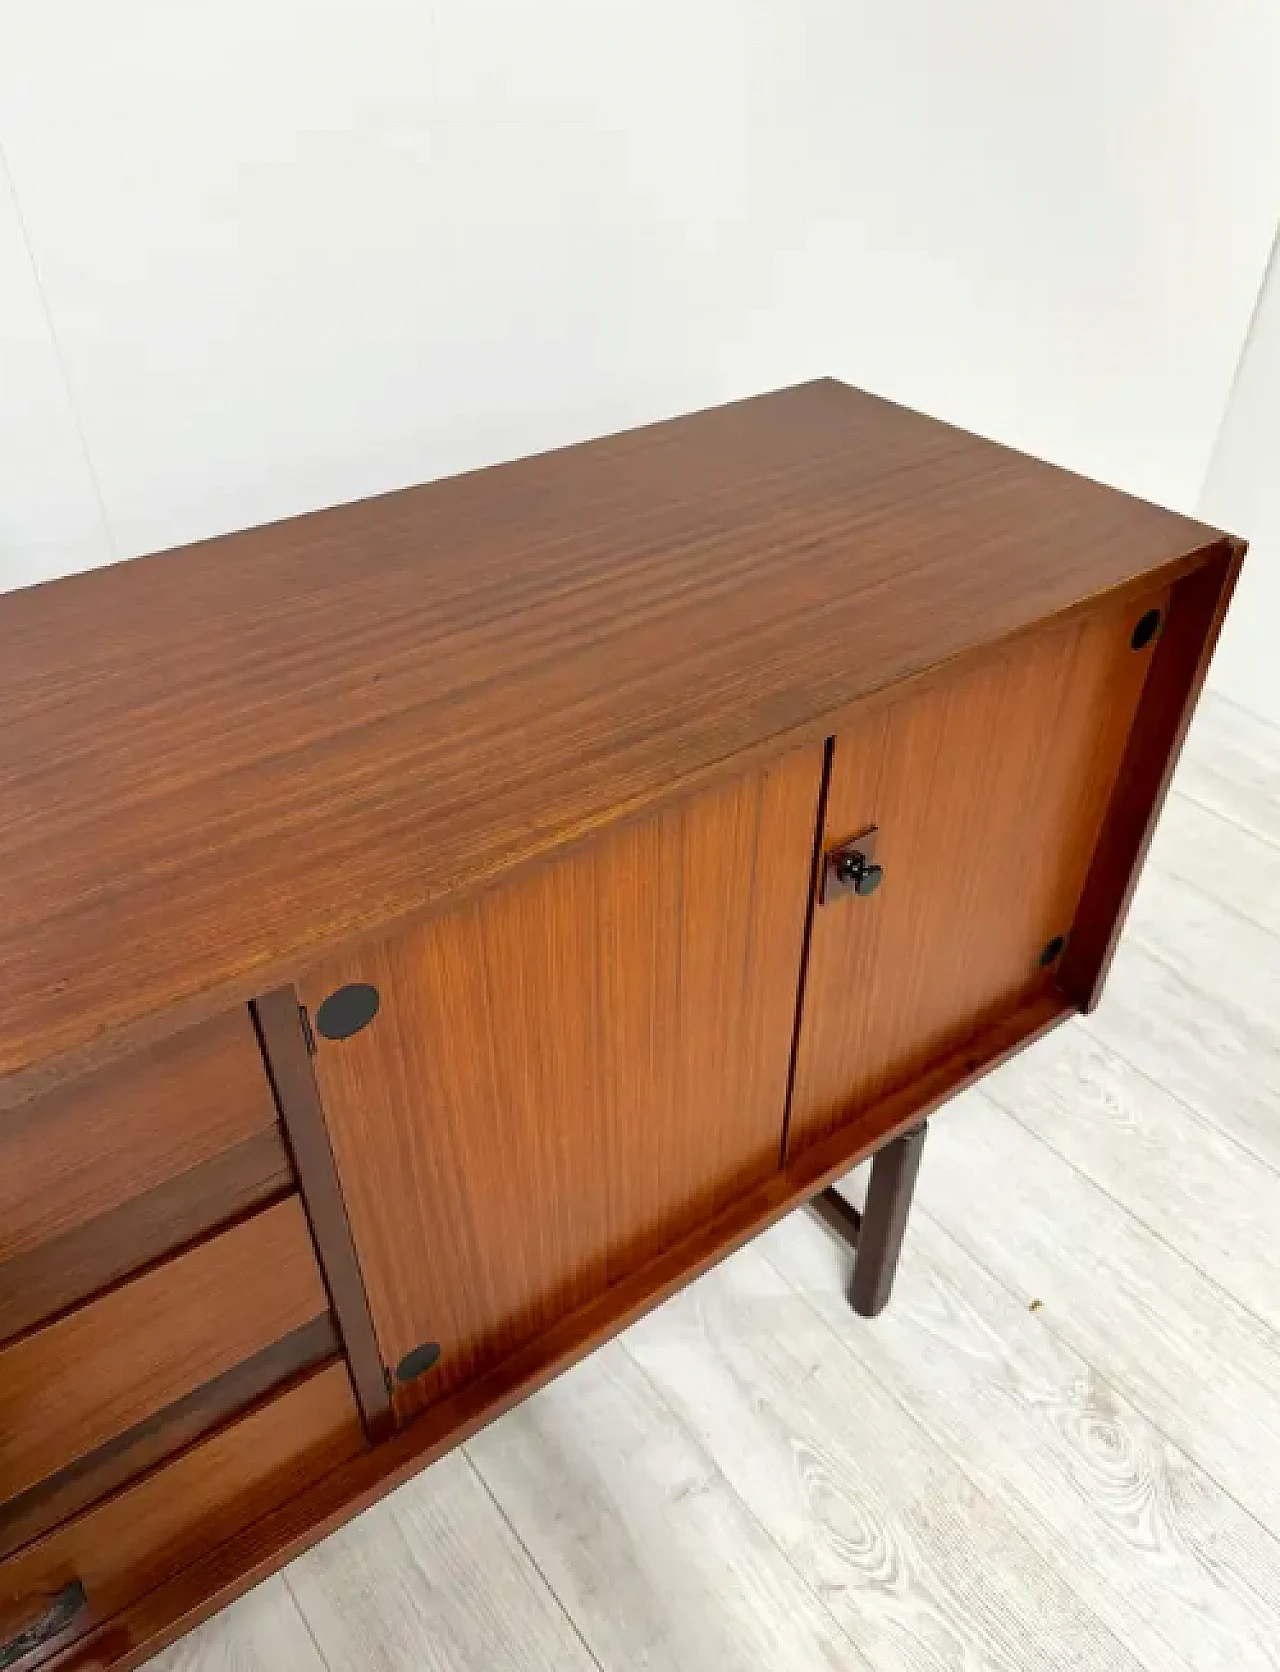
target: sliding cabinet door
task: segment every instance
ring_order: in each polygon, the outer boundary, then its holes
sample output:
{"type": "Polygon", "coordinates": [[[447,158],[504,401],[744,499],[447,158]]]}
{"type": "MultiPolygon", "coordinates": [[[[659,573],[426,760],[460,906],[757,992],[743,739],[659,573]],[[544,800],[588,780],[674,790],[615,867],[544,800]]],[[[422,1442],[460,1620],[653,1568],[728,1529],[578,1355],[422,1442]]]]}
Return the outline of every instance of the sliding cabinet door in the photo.
{"type": "Polygon", "coordinates": [[[602,837],[394,940],[318,970],[301,991],[317,1037],[316,1073],[384,1360],[398,1375],[395,1401],[402,1418],[480,1373],[778,1168],[822,761],[818,746],[602,837]]]}

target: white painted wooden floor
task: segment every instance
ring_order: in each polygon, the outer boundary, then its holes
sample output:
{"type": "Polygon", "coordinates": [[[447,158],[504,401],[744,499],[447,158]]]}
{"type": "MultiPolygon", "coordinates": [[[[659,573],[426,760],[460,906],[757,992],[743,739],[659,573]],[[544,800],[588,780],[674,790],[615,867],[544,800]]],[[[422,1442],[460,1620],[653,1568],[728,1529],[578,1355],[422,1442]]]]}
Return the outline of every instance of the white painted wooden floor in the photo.
{"type": "Polygon", "coordinates": [[[813,1667],[882,1672],[1196,1672],[1280,1669],[1280,733],[1217,698],[1204,700],[1102,1011],[1059,1032],[935,1117],[894,1303],[874,1324],[854,1317],[843,1300],[846,1256],[819,1223],[801,1212],[152,1664],[155,1672],[291,1668],[301,1672],[593,1672],[805,1672],[813,1667]]]}

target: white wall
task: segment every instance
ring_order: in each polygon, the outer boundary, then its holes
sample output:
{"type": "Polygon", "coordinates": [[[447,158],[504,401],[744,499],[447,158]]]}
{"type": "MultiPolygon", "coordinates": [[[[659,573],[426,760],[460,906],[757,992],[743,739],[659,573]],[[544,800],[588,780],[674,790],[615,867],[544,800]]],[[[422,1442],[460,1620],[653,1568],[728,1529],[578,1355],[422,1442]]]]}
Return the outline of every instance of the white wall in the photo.
{"type": "Polygon", "coordinates": [[[418,480],[828,371],[1181,507],[1194,505],[1276,225],[1280,151],[1280,6],[1259,0],[540,0],[6,0],[0,8],[0,136],[22,224],[0,203],[5,363],[0,398],[0,559],[6,584],[418,480]]]}
{"type": "Polygon", "coordinates": [[[1211,672],[1211,684],[1231,698],[1280,725],[1280,243],[1279,239],[1205,485],[1202,515],[1247,537],[1252,545],[1211,672]]]}
{"type": "Polygon", "coordinates": [[[110,560],[110,541],[87,458],[67,396],[57,354],[12,195],[0,169],[0,584],[14,586],[110,560]]]}

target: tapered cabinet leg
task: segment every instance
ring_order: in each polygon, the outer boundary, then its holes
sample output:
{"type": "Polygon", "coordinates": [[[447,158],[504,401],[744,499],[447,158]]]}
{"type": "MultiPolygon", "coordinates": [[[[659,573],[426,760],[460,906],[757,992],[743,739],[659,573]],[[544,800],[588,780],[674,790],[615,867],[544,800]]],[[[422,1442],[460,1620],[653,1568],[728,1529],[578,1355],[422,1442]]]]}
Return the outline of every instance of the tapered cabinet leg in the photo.
{"type": "Polygon", "coordinates": [[[855,1311],[863,1316],[874,1317],[882,1311],[890,1298],[927,1131],[927,1123],[923,1123],[886,1145],[873,1159],[866,1201],[857,1238],[855,1259],[849,1299],[855,1311]]]}

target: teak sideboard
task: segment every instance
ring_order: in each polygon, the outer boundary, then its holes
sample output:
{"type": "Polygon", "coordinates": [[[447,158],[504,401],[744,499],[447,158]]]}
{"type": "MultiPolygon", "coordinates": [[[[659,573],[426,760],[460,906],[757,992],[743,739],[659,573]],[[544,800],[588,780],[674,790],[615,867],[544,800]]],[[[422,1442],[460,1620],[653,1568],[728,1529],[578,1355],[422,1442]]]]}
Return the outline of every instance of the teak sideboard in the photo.
{"type": "Polygon", "coordinates": [[[133,1667],[791,1209],[812,1197],[858,1241],[853,1302],[871,1314],[886,1300],[926,1115],[1031,1038],[1095,1003],[1244,551],[1236,539],[829,380],[17,592],[0,608],[0,1666],[133,1667]],[[871,1155],[878,1157],[863,1223],[824,1190],[871,1155]]]}

